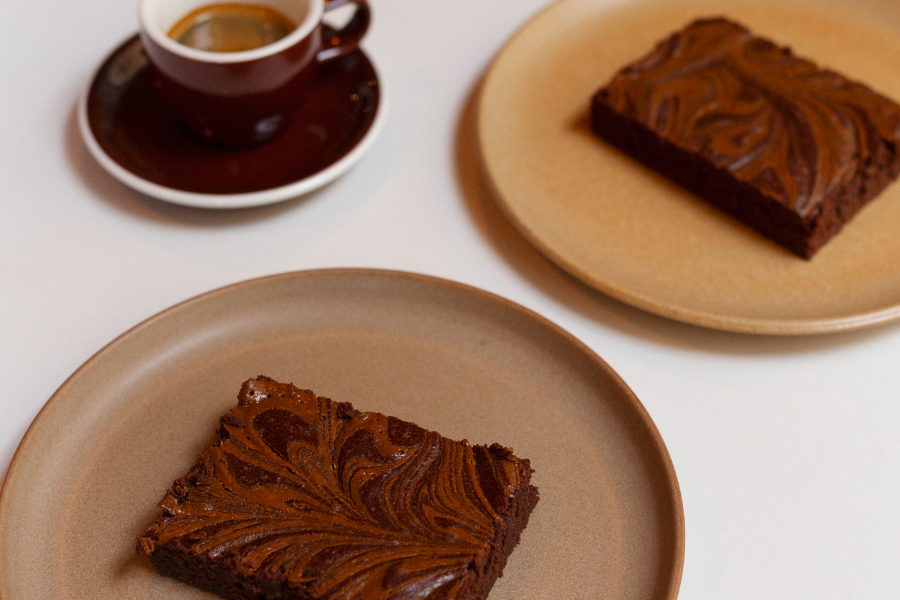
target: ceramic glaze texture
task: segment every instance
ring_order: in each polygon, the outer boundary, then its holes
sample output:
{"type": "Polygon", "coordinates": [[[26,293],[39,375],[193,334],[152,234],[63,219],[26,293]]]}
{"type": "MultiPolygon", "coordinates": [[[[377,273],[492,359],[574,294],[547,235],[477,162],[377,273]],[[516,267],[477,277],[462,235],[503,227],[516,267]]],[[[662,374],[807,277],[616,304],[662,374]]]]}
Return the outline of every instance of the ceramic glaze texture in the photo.
{"type": "Polygon", "coordinates": [[[496,521],[500,521],[516,491],[530,478],[530,467],[499,446],[486,447],[453,441],[394,417],[356,411],[348,403],[338,403],[292,386],[262,378],[244,382],[237,407],[222,418],[216,443],[205,448],[198,462],[188,475],[178,480],[160,504],[165,515],[140,538],[140,547],[164,573],[167,569],[153,557],[158,546],[166,546],[193,556],[204,555],[253,580],[275,581],[303,589],[302,597],[337,599],[373,599],[452,598],[470,593],[475,579],[487,570],[496,521]]]}
{"type": "Polygon", "coordinates": [[[141,42],[160,79],[168,85],[204,95],[206,99],[218,97],[229,98],[258,95],[274,92],[282,93],[299,76],[311,81],[315,66],[315,56],[322,46],[322,26],[316,26],[307,37],[278,54],[241,62],[203,62],[169,52],[146,34],[141,34],[141,42]]]}
{"type": "Polygon", "coordinates": [[[642,124],[662,138],[699,155],[807,219],[816,216],[819,205],[861,177],[864,181],[880,161],[873,159],[886,148],[893,154],[900,139],[900,106],[864,86],[793,55],[790,50],[754,36],[743,27],[719,18],[698,21],[660,43],[649,55],[621,71],[600,94],[604,102],[614,110],[642,124]]]}
{"type": "Polygon", "coordinates": [[[272,139],[284,132],[292,116],[313,84],[318,63],[316,57],[322,46],[321,26],[316,26],[306,38],[275,54],[241,62],[206,62],[172,53],[143,31],[140,36],[154,75],[153,85],[172,108],[182,124],[200,140],[233,148],[251,147],[272,139]]]}

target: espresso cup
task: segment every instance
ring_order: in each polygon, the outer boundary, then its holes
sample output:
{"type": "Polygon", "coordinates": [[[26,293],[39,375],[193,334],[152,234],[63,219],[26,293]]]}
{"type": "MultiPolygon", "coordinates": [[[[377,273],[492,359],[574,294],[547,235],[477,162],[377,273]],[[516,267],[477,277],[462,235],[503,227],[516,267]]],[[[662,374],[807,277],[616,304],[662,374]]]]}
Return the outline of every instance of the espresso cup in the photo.
{"type": "Polygon", "coordinates": [[[323,13],[351,2],[346,0],[242,0],[243,5],[262,5],[278,11],[297,26],[285,37],[253,49],[229,52],[202,50],[180,43],[167,34],[192,11],[210,4],[210,0],[141,0],[139,12],[141,41],[153,70],[154,83],[186,129],[208,143],[232,148],[245,148],[269,141],[281,133],[313,84],[317,67],[323,63],[355,50],[368,27],[370,11],[366,0],[351,0],[357,6],[354,15],[341,30],[336,30],[322,23],[323,13]]]}

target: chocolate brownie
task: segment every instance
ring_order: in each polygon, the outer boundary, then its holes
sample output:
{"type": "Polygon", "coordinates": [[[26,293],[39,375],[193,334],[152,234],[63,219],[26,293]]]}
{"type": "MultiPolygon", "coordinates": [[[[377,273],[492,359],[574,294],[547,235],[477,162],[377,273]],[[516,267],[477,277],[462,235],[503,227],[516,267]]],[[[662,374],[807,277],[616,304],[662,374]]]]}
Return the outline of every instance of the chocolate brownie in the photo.
{"type": "Polygon", "coordinates": [[[836,233],[870,200],[880,193],[900,172],[900,105],[862,85],[793,55],[790,49],[751,34],[746,28],[722,18],[698,20],[657,45],[648,55],[621,70],[592,99],[592,126],[596,134],[800,256],[809,258],[836,233]]]}
{"type": "Polygon", "coordinates": [[[230,600],[484,599],[500,575],[538,500],[537,488],[530,484],[531,464],[500,445],[483,446],[453,441],[411,423],[377,413],[356,411],[349,403],[339,403],[262,376],[243,383],[237,407],[222,417],[214,441],[205,447],[190,472],[176,481],[159,504],[163,515],[138,538],[138,551],[146,554],[159,572],[230,600]]]}

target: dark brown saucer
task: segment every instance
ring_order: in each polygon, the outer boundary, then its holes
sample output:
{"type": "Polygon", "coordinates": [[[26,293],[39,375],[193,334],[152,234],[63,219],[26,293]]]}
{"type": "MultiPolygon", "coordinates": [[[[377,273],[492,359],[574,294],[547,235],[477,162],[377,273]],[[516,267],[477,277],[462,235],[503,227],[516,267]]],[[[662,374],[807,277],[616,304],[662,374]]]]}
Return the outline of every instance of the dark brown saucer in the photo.
{"type": "Polygon", "coordinates": [[[137,35],[118,47],[98,70],[83,100],[79,117],[82,134],[91,153],[109,173],[130,187],[157,198],[183,204],[216,208],[233,208],[270,203],[295,197],[331,182],[354,165],[374,139],[383,118],[383,95],[375,68],[361,49],[322,65],[317,71],[316,82],[283,135],[265,145],[245,150],[228,150],[206,145],[187,134],[154,87],[149,64],[137,35]]]}

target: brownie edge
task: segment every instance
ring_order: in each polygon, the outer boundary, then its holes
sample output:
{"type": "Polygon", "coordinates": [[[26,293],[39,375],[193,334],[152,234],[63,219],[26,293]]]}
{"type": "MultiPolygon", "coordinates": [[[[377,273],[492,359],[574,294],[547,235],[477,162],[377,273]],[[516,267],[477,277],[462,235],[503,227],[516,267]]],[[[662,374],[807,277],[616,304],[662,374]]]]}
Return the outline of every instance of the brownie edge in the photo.
{"type": "Polygon", "coordinates": [[[648,55],[622,69],[592,97],[591,109],[592,128],[597,135],[797,255],[809,259],[861,209],[900,174],[900,105],[864,86],[794,55],[790,49],[756,36],[742,26],[722,18],[699,19],[658,44],[648,55]]]}
{"type": "Polygon", "coordinates": [[[483,446],[450,440],[416,425],[378,413],[356,411],[353,407],[261,376],[243,383],[237,407],[222,417],[216,435],[187,474],[175,481],[159,504],[163,513],[138,539],[138,551],[146,555],[159,572],[229,600],[431,599],[480,600],[486,597],[517,543],[540,496],[531,484],[531,463],[498,444],[483,446]]]}

